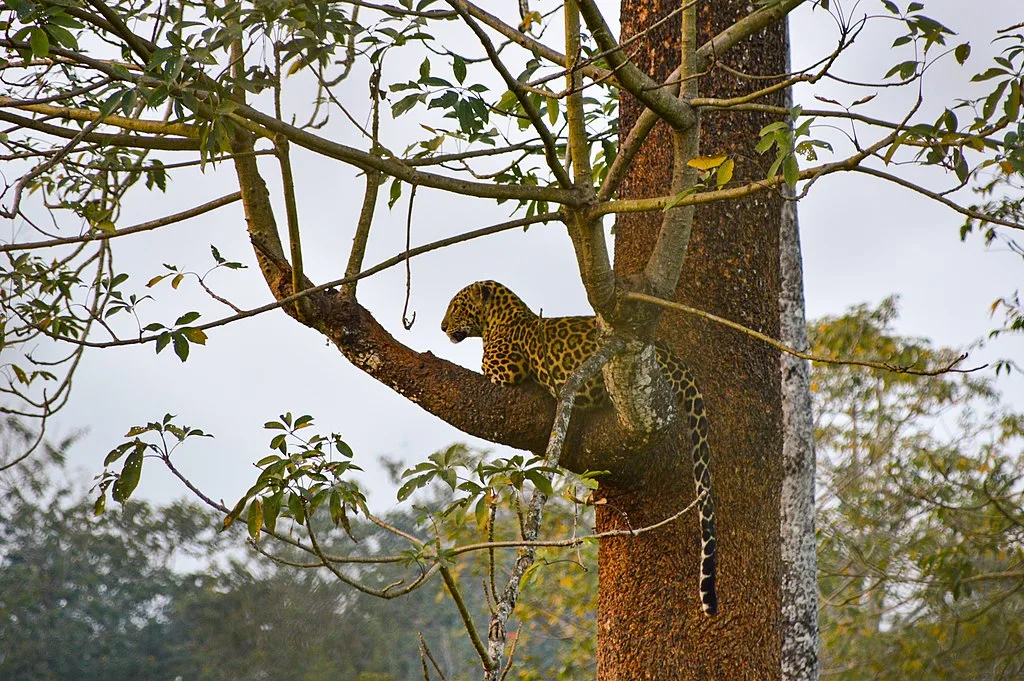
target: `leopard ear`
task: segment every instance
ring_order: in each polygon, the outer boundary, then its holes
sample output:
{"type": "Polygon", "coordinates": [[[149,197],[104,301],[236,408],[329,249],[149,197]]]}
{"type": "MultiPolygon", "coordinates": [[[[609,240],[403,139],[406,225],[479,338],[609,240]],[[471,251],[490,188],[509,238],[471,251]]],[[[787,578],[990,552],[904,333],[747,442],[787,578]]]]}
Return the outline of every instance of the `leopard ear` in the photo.
{"type": "Polygon", "coordinates": [[[486,302],[490,300],[493,293],[490,287],[485,284],[480,284],[480,294],[482,302],[486,302]]]}

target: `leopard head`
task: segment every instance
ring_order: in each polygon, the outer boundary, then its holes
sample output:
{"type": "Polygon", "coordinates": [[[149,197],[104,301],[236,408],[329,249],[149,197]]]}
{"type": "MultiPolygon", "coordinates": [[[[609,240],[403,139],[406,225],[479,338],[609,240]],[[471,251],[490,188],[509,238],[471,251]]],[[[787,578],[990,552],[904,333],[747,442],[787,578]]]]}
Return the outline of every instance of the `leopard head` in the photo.
{"type": "Polygon", "coordinates": [[[465,287],[454,296],[449,305],[441,324],[441,330],[446,333],[453,343],[458,343],[468,337],[479,337],[483,335],[483,329],[485,320],[486,308],[491,299],[493,291],[487,284],[492,282],[476,282],[465,287]]]}

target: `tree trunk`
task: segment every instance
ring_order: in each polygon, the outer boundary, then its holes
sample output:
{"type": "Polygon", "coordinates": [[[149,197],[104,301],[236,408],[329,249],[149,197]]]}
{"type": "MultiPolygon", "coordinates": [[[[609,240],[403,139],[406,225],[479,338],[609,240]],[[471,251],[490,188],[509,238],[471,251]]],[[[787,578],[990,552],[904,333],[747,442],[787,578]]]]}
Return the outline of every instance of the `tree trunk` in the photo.
{"type": "MultiPolygon", "coordinates": [[[[784,427],[783,462],[784,473],[781,498],[782,606],[783,625],[781,655],[783,681],[816,681],[819,677],[819,654],[818,601],[815,520],[815,458],[813,416],[810,389],[810,362],[784,353],[781,358],[783,423],[784,427]]],[[[801,252],[796,201],[786,201],[783,206],[780,243],[782,290],[780,300],[780,340],[791,347],[808,351],[801,252]]],[[[792,106],[791,97],[787,96],[786,106],[792,106]]]]}
{"type": "MultiPolygon", "coordinates": [[[[782,475],[782,411],[778,353],[764,344],[722,326],[683,315],[664,314],[658,333],[691,365],[703,389],[711,423],[712,473],[718,516],[718,577],[719,615],[712,620],[701,613],[697,595],[699,532],[691,514],[661,531],[601,543],[600,554],[598,679],[602,681],[637,679],[779,679],[781,639],[780,491],[782,475]]],[[[700,206],[675,300],[733,320],[774,337],[779,334],[781,198],[767,192],[741,201],[700,206]]],[[[603,488],[609,503],[598,508],[598,530],[640,526],[669,516],[693,496],[688,457],[673,442],[660,445],[645,462],[636,485],[603,488]]],[[[753,151],[760,128],[771,120],[759,115],[720,113],[702,117],[701,154],[728,153],[735,161],[737,180],[765,177],[767,164],[753,151]]],[[[653,132],[619,194],[624,199],[667,194],[672,164],[670,135],[662,126],[653,132]]],[[[622,215],[616,225],[615,268],[621,278],[641,273],[652,249],[661,219],[661,214],[622,215]]],[[[727,65],[748,74],[780,74],[786,70],[784,26],[778,23],[728,52],[727,65]]],[[[635,63],[662,82],[678,64],[679,21],[668,21],[633,45],[635,63]]],[[[622,42],[644,30],[679,6],[677,1],[623,0],[621,10],[622,42]]],[[[751,10],[748,1],[723,0],[699,5],[700,44],[751,10]]],[[[700,79],[701,96],[729,96],[750,88],[750,84],[718,68],[700,79]]],[[[634,99],[622,97],[620,131],[627,132],[643,108],[634,99]]]]}

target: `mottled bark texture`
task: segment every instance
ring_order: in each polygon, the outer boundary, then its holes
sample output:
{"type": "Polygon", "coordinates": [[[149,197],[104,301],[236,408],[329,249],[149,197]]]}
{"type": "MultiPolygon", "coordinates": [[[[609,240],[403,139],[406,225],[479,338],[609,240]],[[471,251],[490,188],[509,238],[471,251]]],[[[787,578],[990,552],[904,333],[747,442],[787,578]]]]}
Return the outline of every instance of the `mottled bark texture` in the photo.
{"type": "MultiPolygon", "coordinates": [[[[783,635],[782,646],[782,671],[784,681],[816,681],[819,677],[818,600],[814,500],[815,457],[809,362],[784,353],[781,359],[784,442],[783,447],[784,474],[781,499],[781,549],[783,565],[782,600],[783,635]]],[[[781,240],[782,295],[780,299],[781,341],[794,348],[806,349],[808,345],[804,307],[802,271],[796,204],[789,201],[784,207],[781,240]]]]}
{"type": "MultiPolygon", "coordinates": [[[[692,317],[665,313],[658,333],[692,366],[702,386],[711,419],[712,471],[718,514],[718,589],[721,613],[712,620],[701,615],[694,576],[699,548],[698,530],[690,517],[656,533],[602,542],[600,554],[598,679],[605,681],[635,679],[780,679],[781,635],[780,487],[782,476],[782,419],[778,352],[742,334],[692,317]]],[[[766,192],[741,201],[699,207],[676,300],[715,313],[777,338],[779,327],[781,198],[766,192]]],[[[610,503],[598,509],[598,530],[642,525],[662,518],[693,497],[688,460],[675,454],[675,443],[664,443],[644,463],[643,480],[633,487],[604,487],[610,503]]],[[[764,162],[753,150],[766,116],[716,112],[702,117],[701,154],[728,153],[736,162],[736,179],[747,180],[765,176],[764,162]]],[[[667,194],[672,166],[670,132],[661,125],[653,133],[620,191],[622,199],[667,194]]],[[[660,225],[660,214],[621,215],[616,227],[615,266],[618,275],[627,279],[643,271],[660,225]]],[[[724,63],[748,74],[779,74],[786,68],[784,28],[776,24],[729,51],[724,63]]],[[[636,48],[636,62],[657,80],[664,80],[678,63],[679,22],[675,20],[653,30],[636,48]]],[[[748,1],[722,0],[698,5],[698,45],[752,10],[748,1]]],[[[622,41],[641,32],[679,5],[671,0],[622,0],[622,41]]],[[[751,84],[720,69],[700,78],[700,96],[727,97],[749,90],[751,84]]],[[[642,109],[633,99],[622,98],[620,131],[627,133],[642,109]]]]}
{"type": "MultiPolygon", "coordinates": [[[[818,598],[814,499],[815,459],[813,417],[810,390],[810,362],[787,354],[781,355],[783,425],[784,432],[781,507],[781,548],[783,571],[781,592],[783,628],[781,658],[783,681],[817,681],[819,674],[818,598]]],[[[791,347],[806,351],[808,346],[804,299],[804,290],[797,206],[796,201],[787,201],[783,206],[780,239],[780,258],[782,285],[780,300],[780,340],[791,347]]],[[[792,104],[791,96],[787,96],[787,106],[792,104]]]]}

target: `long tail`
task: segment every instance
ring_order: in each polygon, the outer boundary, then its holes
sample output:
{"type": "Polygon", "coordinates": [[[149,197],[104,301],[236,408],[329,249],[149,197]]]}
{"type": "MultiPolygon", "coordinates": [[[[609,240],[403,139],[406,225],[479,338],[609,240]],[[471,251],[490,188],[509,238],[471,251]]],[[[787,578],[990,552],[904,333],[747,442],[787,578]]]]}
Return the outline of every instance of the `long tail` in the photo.
{"type": "Polygon", "coordinates": [[[708,440],[709,427],[702,397],[698,391],[692,401],[685,399],[685,405],[688,409],[688,423],[692,446],[693,470],[700,524],[702,549],[701,553],[699,590],[703,612],[710,617],[717,613],[718,603],[716,588],[716,549],[717,541],[714,504],[712,493],[710,469],[710,448],[708,440]]]}

